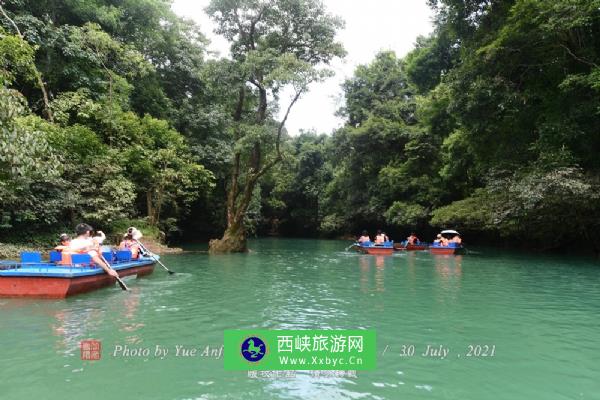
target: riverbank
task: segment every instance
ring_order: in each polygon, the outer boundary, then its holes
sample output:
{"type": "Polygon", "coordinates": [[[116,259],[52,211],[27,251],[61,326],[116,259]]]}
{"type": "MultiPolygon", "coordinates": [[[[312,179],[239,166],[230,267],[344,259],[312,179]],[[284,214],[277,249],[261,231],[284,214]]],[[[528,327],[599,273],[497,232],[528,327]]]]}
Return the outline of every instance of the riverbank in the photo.
{"type": "Polygon", "coordinates": [[[19,258],[21,252],[34,251],[42,251],[35,247],[31,246],[24,245],[18,244],[10,244],[0,243],[0,260],[7,259],[14,259],[19,258]]]}

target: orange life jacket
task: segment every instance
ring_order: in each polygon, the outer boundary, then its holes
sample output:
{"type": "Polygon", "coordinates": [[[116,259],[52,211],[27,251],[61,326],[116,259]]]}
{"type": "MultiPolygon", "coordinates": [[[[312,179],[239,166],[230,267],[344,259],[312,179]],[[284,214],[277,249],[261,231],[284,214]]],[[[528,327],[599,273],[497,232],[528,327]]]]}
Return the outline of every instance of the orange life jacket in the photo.
{"type": "Polygon", "coordinates": [[[129,240],[128,241],[127,239],[122,241],[119,247],[122,250],[130,250],[132,254],[131,258],[136,260],[139,256],[140,250],[140,246],[135,241],[129,240]]]}

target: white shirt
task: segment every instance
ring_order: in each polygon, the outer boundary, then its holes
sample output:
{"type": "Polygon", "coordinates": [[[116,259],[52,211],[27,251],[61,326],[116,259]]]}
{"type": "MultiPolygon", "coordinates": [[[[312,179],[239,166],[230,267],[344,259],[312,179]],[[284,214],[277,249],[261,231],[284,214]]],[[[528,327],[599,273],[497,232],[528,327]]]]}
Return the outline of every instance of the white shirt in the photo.
{"type": "Polygon", "coordinates": [[[102,233],[100,236],[85,238],[76,238],[70,241],[69,250],[76,253],[82,253],[89,252],[96,249],[97,245],[101,244],[105,240],[106,236],[102,233]]]}

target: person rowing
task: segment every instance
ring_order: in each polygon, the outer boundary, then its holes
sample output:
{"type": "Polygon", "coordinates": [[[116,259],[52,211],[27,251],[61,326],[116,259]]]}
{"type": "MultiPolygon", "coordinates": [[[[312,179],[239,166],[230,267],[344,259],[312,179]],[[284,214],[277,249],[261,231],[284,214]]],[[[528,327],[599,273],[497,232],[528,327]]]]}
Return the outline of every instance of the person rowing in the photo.
{"type": "Polygon", "coordinates": [[[119,246],[119,250],[127,250],[131,251],[132,255],[132,259],[138,259],[140,254],[141,247],[139,241],[142,236],[141,232],[131,226],[124,235],[123,239],[119,246]]]}
{"type": "Polygon", "coordinates": [[[375,245],[383,245],[386,241],[386,235],[380,230],[378,230],[377,233],[375,240],[375,245]]]}
{"type": "Polygon", "coordinates": [[[68,249],[64,250],[72,254],[89,254],[94,263],[102,268],[107,274],[116,278],[119,278],[118,273],[105,262],[100,255],[100,246],[107,236],[101,231],[97,231],[97,236],[92,237],[93,228],[89,225],[84,223],[77,225],[76,230],[77,237],[70,242],[68,249]]]}
{"type": "Polygon", "coordinates": [[[407,238],[407,243],[410,245],[414,245],[420,243],[420,241],[419,239],[414,232],[411,232],[410,236],[408,237],[407,238]]]}
{"type": "Polygon", "coordinates": [[[171,275],[176,273],[169,269],[163,262],[159,260],[159,258],[146,248],[140,241],[143,236],[142,232],[134,227],[130,227],[127,231],[126,236],[132,240],[132,241],[138,245],[139,252],[142,256],[149,257],[153,259],[163,268],[171,275]]]}
{"type": "Polygon", "coordinates": [[[362,234],[363,235],[358,238],[357,242],[363,244],[361,243],[369,242],[371,241],[370,236],[369,236],[367,231],[365,230],[363,230],[362,234]]]}

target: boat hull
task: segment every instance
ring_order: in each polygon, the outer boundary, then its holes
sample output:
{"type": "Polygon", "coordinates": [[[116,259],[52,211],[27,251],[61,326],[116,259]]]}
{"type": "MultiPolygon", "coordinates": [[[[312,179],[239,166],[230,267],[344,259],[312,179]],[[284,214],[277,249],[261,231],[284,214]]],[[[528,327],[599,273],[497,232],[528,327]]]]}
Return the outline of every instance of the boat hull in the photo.
{"type": "Polygon", "coordinates": [[[395,244],[394,246],[394,250],[399,251],[418,251],[427,250],[428,246],[425,244],[413,245],[409,244],[405,246],[401,244],[395,244]]]}
{"type": "MultiPolygon", "coordinates": [[[[116,279],[107,274],[102,270],[90,275],[76,276],[49,276],[37,275],[21,276],[14,274],[12,276],[0,275],[0,297],[28,297],[57,299],[88,292],[116,284],[116,279]]],[[[139,277],[151,274],[154,269],[154,262],[145,262],[121,267],[113,266],[118,273],[120,277],[135,275],[139,277]]]]}
{"type": "Polygon", "coordinates": [[[368,247],[363,247],[361,246],[360,248],[362,252],[372,255],[392,255],[395,248],[391,247],[380,247],[376,246],[368,247]]]}
{"type": "Polygon", "coordinates": [[[464,254],[465,251],[463,247],[430,247],[429,250],[432,253],[430,254],[447,255],[460,254],[464,254]]]}

